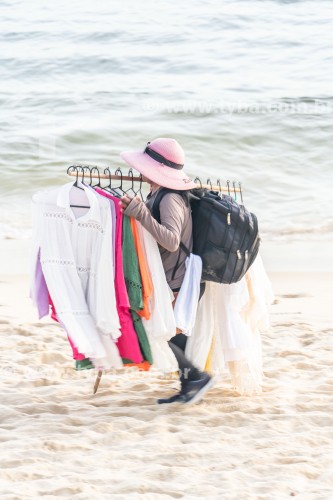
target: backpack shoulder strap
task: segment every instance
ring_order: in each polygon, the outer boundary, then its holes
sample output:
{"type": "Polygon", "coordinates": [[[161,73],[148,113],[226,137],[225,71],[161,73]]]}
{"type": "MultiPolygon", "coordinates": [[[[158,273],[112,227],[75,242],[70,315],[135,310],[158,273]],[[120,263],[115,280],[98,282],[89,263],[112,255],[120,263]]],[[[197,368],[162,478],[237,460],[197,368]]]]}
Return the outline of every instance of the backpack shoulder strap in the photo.
{"type": "MultiPolygon", "coordinates": [[[[161,201],[164,196],[169,193],[173,193],[180,194],[181,196],[181,191],[168,189],[169,188],[161,188],[158,192],[154,201],[153,204],[151,211],[151,215],[156,219],[158,223],[161,223],[160,214],[160,209],[159,209],[161,201]]],[[[185,252],[186,255],[189,256],[191,252],[190,251],[184,244],[183,242],[180,242],[180,249],[185,252]]],[[[180,252],[179,255],[172,277],[173,278],[179,266],[179,264],[180,252]]]]}
{"type": "Polygon", "coordinates": [[[180,242],[180,247],[185,253],[188,257],[189,257],[191,253],[187,247],[185,246],[183,242],[180,242]]]}
{"type": "Polygon", "coordinates": [[[177,194],[183,197],[183,195],[184,191],[176,190],[162,187],[158,192],[153,203],[151,211],[151,215],[160,223],[161,223],[160,216],[160,209],[159,209],[161,201],[166,194],[173,193],[177,194]]]}
{"type": "Polygon", "coordinates": [[[162,187],[158,192],[153,203],[151,211],[151,215],[156,219],[159,224],[161,223],[160,216],[160,204],[162,199],[166,194],[170,192],[174,192],[178,193],[178,191],[171,190],[166,188],[162,187]]]}

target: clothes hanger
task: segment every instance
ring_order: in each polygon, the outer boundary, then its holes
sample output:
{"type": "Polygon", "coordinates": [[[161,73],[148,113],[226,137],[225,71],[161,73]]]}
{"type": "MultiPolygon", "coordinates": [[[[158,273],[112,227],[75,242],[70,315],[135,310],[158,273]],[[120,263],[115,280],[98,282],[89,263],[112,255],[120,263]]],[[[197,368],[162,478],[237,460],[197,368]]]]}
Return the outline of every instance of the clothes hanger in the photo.
{"type": "Polygon", "coordinates": [[[135,178],[134,175],[133,170],[131,167],[128,171],[127,177],[126,175],[125,177],[127,181],[129,177],[130,179],[131,184],[130,186],[127,190],[123,191],[125,195],[126,194],[130,193],[134,196],[135,196],[139,195],[142,201],[144,200],[142,192],[142,182],[143,182],[142,178],[142,174],[140,174],[139,178],[135,178]],[[139,185],[138,189],[134,190],[134,184],[138,179],[139,181],[139,185]]]}
{"type": "Polygon", "coordinates": [[[136,196],[139,193],[140,196],[142,201],[144,200],[142,193],[142,182],[143,182],[142,178],[142,174],[140,174],[139,179],[140,179],[139,182],[139,187],[137,191],[136,192],[136,196]]]}
{"type": "MultiPolygon", "coordinates": [[[[131,177],[131,185],[128,189],[124,191],[124,194],[127,194],[131,192],[135,197],[137,193],[138,192],[134,190],[134,177],[132,168],[131,167],[128,171],[128,176],[131,177]]],[[[141,185],[140,186],[141,188],[141,185]]]]}
{"type": "Polygon", "coordinates": [[[71,166],[67,168],[67,173],[69,176],[71,171],[75,173],[76,174],[76,178],[74,184],[73,182],[73,187],[75,187],[79,189],[84,190],[82,187],[78,186],[78,172],[79,174],[78,167],[76,166],[71,166]]]}
{"type": "Polygon", "coordinates": [[[91,174],[91,170],[90,167],[84,165],[80,167],[82,171],[82,183],[86,185],[87,186],[91,186],[92,180],[91,174]],[[85,173],[86,169],[88,171],[90,180],[89,179],[89,184],[85,183],[85,173]]]}
{"type": "Polygon", "coordinates": [[[97,187],[101,188],[101,182],[99,169],[96,167],[92,167],[90,171],[90,186],[93,188],[97,187]],[[92,182],[93,177],[96,177],[93,175],[96,170],[98,177],[98,181],[97,183],[93,185],[92,182]]]}
{"type": "Polygon", "coordinates": [[[111,175],[112,175],[109,167],[108,167],[104,169],[104,174],[109,176],[109,184],[103,188],[103,189],[111,194],[116,197],[119,198],[119,193],[112,187],[111,180],[111,175]]]}
{"type": "MultiPolygon", "coordinates": [[[[69,167],[68,171],[70,168],[74,168],[76,172],[76,179],[73,185],[75,187],[84,191],[84,188],[78,186],[78,176],[79,172],[78,171],[78,167],[73,167],[69,167]]],[[[70,204],[70,207],[77,208],[83,208],[88,209],[90,208],[89,204],[88,206],[84,205],[80,205],[70,204]]],[[[79,167],[81,169],[82,173],[82,183],[84,184],[85,169],[88,168],[88,169],[90,173],[90,169],[87,167],[79,167]]]]}
{"type": "MultiPolygon", "coordinates": [[[[125,193],[132,192],[133,195],[137,197],[138,193],[143,201],[142,188],[142,182],[143,182],[142,178],[142,174],[140,174],[139,179],[139,186],[137,190],[134,189],[134,184],[135,180],[133,170],[131,167],[128,171],[128,173],[127,177],[130,177],[131,181],[131,185],[129,189],[125,191],[125,193]]],[[[138,180],[138,178],[135,179],[138,180]]]]}
{"type": "Polygon", "coordinates": [[[121,196],[123,196],[125,193],[123,187],[123,175],[121,169],[118,167],[115,172],[116,177],[117,176],[120,176],[120,186],[118,186],[115,188],[114,189],[119,191],[115,191],[118,193],[118,197],[121,196]],[[120,189],[120,194],[119,192],[120,189]]]}
{"type": "Polygon", "coordinates": [[[243,198],[242,191],[241,182],[238,182],[239,190],[241,199],[241,203],[243,206],[244,202],[243,204],[243,198]]]}

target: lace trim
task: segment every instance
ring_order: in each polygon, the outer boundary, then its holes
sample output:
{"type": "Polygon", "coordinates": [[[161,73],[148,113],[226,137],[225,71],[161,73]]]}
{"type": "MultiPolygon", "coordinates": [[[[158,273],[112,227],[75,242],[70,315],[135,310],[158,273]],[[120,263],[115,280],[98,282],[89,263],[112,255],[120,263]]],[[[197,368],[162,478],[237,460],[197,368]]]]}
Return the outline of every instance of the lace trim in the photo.
{"type": "MultiPolygon", "coordinates": [[[[44,215],[47,218],[64,219],[68,222],[72,224],[73,224],[73,220],[69,215],[64,212],[45,212],[44,215]]],[[[105,233],[103,228],[99,223],[95,222],[78,222],[78,227],[80,227],[88,229],[93,229],[98,230],[101,234],[105,233]]]]}
{"type": "Polygon", "coordinates": [[[70,260],[51,259],[42,259],[41,262],[43,264],[55,264],[67,266],[75,266],[75,262],[70,260]]]}
{"type": "Polygon", "coordinates": [[[142,285],[131,280],[127,278],[125,278],[125,283],[134,288],[140,290],[142,290],[142,285]]]}
{"type": "MultiPolygon", "coordinates": [[[[73,261],[68,260],[52,259],[42,259],[41,262],[43,264],[54,264],[66,266],[75,266],[75,262],[73,261]]],[[[90,267],[76,266],[77,272],[80,273],[88,273],[91,275],[90,276],[94,277],[98,274],[97,273],[93,271],[92,272],[90,267]]]]}
{"type": "Polygon", "coordinates": [[[101,225],[95,222],[78,222],[78,226],[81,227],[89,229],[95,229],[99,231],[100,233],[104,233],[104,231],[101,225]]]}
{"type": "Polygon", "coordinates": [[[47,212],[43,215],[47,218],[59,218],[64,219],[68,222],[72,224],[73,222],[72,218],[67,214],[63,212],[47,212]]]}

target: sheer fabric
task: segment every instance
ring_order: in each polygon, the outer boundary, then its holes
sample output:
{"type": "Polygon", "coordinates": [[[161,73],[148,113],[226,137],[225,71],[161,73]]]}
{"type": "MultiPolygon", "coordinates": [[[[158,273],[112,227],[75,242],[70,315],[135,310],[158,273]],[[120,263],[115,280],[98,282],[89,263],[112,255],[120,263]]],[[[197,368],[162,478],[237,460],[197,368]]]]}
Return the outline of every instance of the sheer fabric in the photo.
{"type": "MultiPolygon", "coordinates": [[[[36,266],[39,250],[42,269],[49,292],[53,300],[59,322],[62,323],[79,352],[90,358],[96,367],[104,369],[123,366],[114,341],[120,336],[120,326],[116,306],[112,254],[112,220],[108,201],[98,196],[86,186],[79,182],[80,192],[70,183],[52,190],[37,193],[33,198],[34,226],[34,252],[33,261],[36,266]],[[84,215],[76,217],[70,205],[72,201],[72,189],[75,204],[90,206],[84,215]]],[[[36,289],[34,281],[31,288],[32,297],[36,303],[36,289]]]]}

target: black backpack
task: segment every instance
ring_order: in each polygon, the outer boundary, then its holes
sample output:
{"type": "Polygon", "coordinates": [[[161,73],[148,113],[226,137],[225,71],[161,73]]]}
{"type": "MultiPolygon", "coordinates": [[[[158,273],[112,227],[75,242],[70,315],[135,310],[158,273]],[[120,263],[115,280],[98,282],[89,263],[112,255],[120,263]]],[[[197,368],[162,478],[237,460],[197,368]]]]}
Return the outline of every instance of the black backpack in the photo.
{"type": "MultiPolygon", "coordinates": [[[[179,191],[161,188],[155,198],[151,212],[153,217],[160,223],[159,207],[161,200],[165,194],[172,192],[183,196],[191,205],[193,224],[193,253],[200,256],[202,260],[202,280],[228,284],[237,282],[243,277],[254,261],[258,253],[260,242],[257,217],[242,205],[238,204],[231,196],[225,195],[221,196],[216,192],[201,188],[188,191],[179,191]]],[[[180,248],[187,254],[191,253],[181,241],[180,248]]]]}

